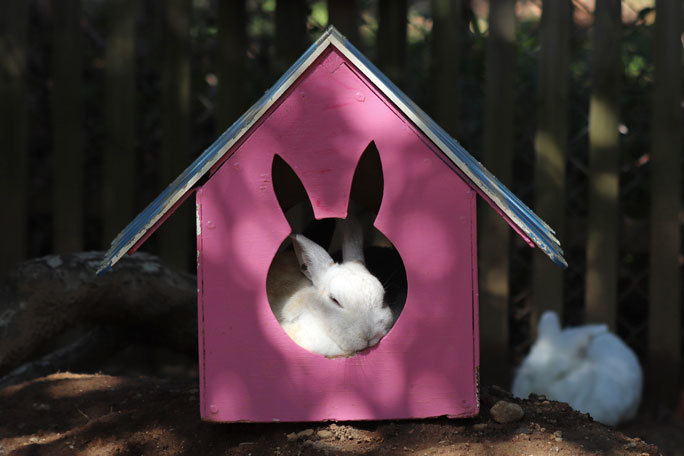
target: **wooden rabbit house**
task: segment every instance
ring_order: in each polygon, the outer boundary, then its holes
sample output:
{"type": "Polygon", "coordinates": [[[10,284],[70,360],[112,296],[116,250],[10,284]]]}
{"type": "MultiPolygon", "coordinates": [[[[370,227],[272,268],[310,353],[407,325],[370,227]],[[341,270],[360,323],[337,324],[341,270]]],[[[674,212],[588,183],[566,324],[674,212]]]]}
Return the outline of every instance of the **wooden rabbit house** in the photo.
{"type": "Polygon", "coordinates": [[[125,254],[134,252],[190,194],[195,194],[197,213],[198,315],[201,417],[207,421],[247,422],[391,419],[443,416],[466,417],[478,414],[478,373],[479,369],[476,225],[476,197],[479,193],[531,246],[537,245],[560,265],[566,264],[554,232],[437,125],[331,26],[258,102],[248,110],[121,232],[104,258],[99,273],[107,271],[125,254]],[[355,195],[371,194],[372,229],[400,255],[405,280],[401,311],[391,329],[377,344],[350,357],[328,358],[298,346],[282,328],[268,303],[267,278],[273,259],[295,229],[286,215],[290,188],[300,185],[316,220],[345,219],[355,195]],[[275,185],[277,168],[295,175],[299,183],[275,185]]]}

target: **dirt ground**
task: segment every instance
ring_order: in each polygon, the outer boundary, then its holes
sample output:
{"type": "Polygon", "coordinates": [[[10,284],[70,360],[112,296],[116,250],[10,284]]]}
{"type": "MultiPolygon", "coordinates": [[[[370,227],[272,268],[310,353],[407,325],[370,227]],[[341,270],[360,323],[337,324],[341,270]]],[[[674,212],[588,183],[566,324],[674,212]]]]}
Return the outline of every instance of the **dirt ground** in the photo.
{"type": "Polygon", "coordinates": [[[210,455],[462,455],[658,455],[684,455],[684,429],[672,423],[666,425],[652,421],[636,422],[619,431],[601,425],[561,404],[538,398],[522,401],[514,400],[502,388],[483,387],[481,415],[473,419],[438,419],[396,421],[319,423],[219,424],[204,423],[199,418],[198,391],[196,381],[190,379],[164,380],[147,377],[124,377],[59,373],[0,390],[0,455],[172,455],[187,454],[210,455]],[[499,424],[490,417],[489,408],[500,399],[522,405],[524,416],[513,423],[499,424]],[[641,439],[658,441],[658,447],[641,439]]]}

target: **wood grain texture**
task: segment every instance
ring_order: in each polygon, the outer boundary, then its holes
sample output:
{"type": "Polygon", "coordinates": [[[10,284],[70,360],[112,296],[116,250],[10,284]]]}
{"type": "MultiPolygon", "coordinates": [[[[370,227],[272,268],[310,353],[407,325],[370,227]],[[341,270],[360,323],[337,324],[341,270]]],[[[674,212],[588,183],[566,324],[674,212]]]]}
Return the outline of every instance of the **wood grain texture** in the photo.
{"type": "Polygon", "coordinates": [[[103,202],[104,238],[111,241],[134,215],[136,153],[135,144],[136,107],[135,102],[135,42],[136,0],[118,0],[110,2],[106,5],[107,34],[105,44],[105,144],[103,170],[104,177],[103,192],[103,202]]]}
{"type": "Polygon", "coordinates": [[[359,38],[359,27],[360,17],[359,6],[357,0],[327,0],[329,18],[328,23],[333,25],[354,45],[358,47],[360,45],[359,38]]]}
{"type": "Polygon", "coordinates": [[[589,180],[586,259],[587,263],[585,301],[587,321],[606,323],[614,331],[617,323],[617,302],[619,251],[619,187],[620,153],[619,140],[620,92],[623,69],[621,58],[621,0],[598,0],[596,3],[592,59],[592,87],[589,117],[589,180]]]}
{"type": "Polygon", "coordinates": [[[278,76],[286,71],[306,49],[309,44],[309,40],[307,28],[307,20],[309,12],[309,7],[306,0],[289,0],[285,1],[276,2],[275,19],[275,23],[276,39],[274,43],[275,52],[273,65],[274,74],[278,76]]]}
{"type": "MultiPolygon", "coordinates": [[[[163,185],[174,180],[186,165],[190,157],[190,86],[191,82],[190,63],[190,25],[192,0],[169,0],[164,11],[164,52],[162,66],[162,106],[161,113],[162,135],[161,181],[163,185]]],[[[183,270],[188,269],[192,222],[192,211],[188,208],[182,208],[166,222],[165,228],[159,235],[159,253],[163,260],[168,264],[183,270]]]]}
{"type": "Polygon", "coordinates": [[[378,47],[377,64],[381,71],[392,81],[397,85],[401,86],[404,78],[407,37],[407,0],[380,0],[378,4],[378,28],[377,37],[378,47]]]}
{"type": "MultiPolygon", "coordinates": [[[[557,237],[563,241],[565,228],[565,177],[567,147],[569,56],[572,9],[571,0],[545,0],[543,4],[541,35],[541,50],[539,64],[539,75],[537,119],[537,130],[535,136],[535,211],[557,230],[557,237]]],[[[544,255],[534,252],[532,271],[532,299],[533,311],[531,327],[536,329],[536,319],[544,310],[553,310],[562,316],[563,296],[563,271],[548,262],[544,255]]]]}
{"type": "Polygon", "coordinates": [[[54,235],[54,252],[63,253],[83,250],[84,190],[84,148],[82,81],[83,55],[82,51],[81,4],[80,0],[65,0],[58,3],[59,7],[52,8],[54,29],[52,111],[54,180],[53,205],[54,235]]]}
{"type": "Polygon", "coordinates": [[[430,71],[431,89],[431,115],[452,137],[458,137],[460,122],[459,90],[460,84],[460,71],[463,36],[466,30],[463,24],[462,9],[462,0],[432,0],[433,26],[431,37],[432,62],[430,71]]]}
{"type": "MultiPolygon", "coordinates": [[[[484,134],[482,162],[505,186],[511,183],[514,139],[513,120],[514,80],[511,76],[515,67],[515,0],[496,0],[490,2],[489,21],[489,37],[487,41],[484,134]]],[[[488,384],[504,384],[509,384],[509,337],[508,324],[510,233],[507,225],[495,211],[489,210],[486,204],[481,204],[479,227],[479,270],[481,325],[483,364],[481,370],[482,380],[488,384]]]]}
{"type": "Polygon", "coordinates": [[[248,49],[247,36],[246,1],[223,1],[218,3],[218,33],[216,63],[218,82],[216,106],[216,129],[221,133],[238,118],[248,108],[246,80],[246,50],[248,49]]]}
{"type": "Polygon", "coordinates": [[[4,274],[9,267],[25,258],[27,247],[27,207],[28,161],[28,107],[26,79],[27,75],[28,22],[29,13],[28,2],[21,0],[0,1],[0,101],[0,144],[3,151],[0,155],[0,195],[13,195],[3,200],[3,210],[5,215],[0,223],[1,233],[0,277],[4,274]]]}
{"type": "Polygon", "coordinates": [[[651,207],[649,309],[648,353],[650,377],[651,381],[647,385],[649,395],[666,403],[674,403],[680,383],[680,373],[672,373],[672,367],[681,364],[681,335],[680,331],[681,305],[681,243],[682,145],[682,116],[679,102],[682,96],[682,61],[681,52],[682,14],[681,3],[658,0],[656,4],[656,19],[654,44],[655,82],[653,87],[651,181],[651,207]]]}
{"type": "Polygon", "coordinates": [[[200,270],[201,398],[203,419],[215,421],[279,421],[373,419],[420,417],[444,415],[470,416],[476,413],[477,344],[474,339],[476,296],[475,292],[474,209],[475,192],[444,163],[438,150],[334,50],[324,55],[290,90],[198,192],[200,270]],[[395,328],[375,347],[352,358],[329,360],[298,347],[279,326],[267,302],[265,285],[267,272],[278,246],[290,231],[272,187],[270,172],[274,154],[280,154],[293,168],[305,186],[317,218],[345,216],[353,173],[359,158],[370,142],[374,141],[382,161],[385,193],[375,226],[391,240],[403,258],[408,280],[408,299],[395,328]]]}

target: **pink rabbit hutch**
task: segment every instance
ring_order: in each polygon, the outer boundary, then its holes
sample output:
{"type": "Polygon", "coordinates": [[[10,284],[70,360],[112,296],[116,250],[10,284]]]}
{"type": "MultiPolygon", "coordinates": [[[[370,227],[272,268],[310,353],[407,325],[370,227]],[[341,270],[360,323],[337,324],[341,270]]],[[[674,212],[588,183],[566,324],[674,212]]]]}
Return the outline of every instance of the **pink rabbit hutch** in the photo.
{"type": "Polygon", "coordinates": [[[99,270],[108,271],[124,254],[133,252],[193,192],[197,198],[198,311],[201,416],[204,420],[223,422],[248,421],[255,422],[389,419],[443,416],[466,417],[478,414],[478,305],[476,227],[476,195],[481,195],[531,246],[538,245],[559,265],[566,264],[552,230],[524,205],[426,115],[331,26],[278,82],[158,197],[114,241],[99,270]],[[305,188],[317,219],[346,216],[353,173],[362,154],[373,143],[382,163],[383,195],[374,226],[392,242],[404,262],[408,290],[403,310],[392,330],[374,347],[349,358],[328,359],[299,347],[284,332],[271,311],[266,294],[266,276],[274,255],[291,230],[274,193],[271,172],[276,153],[293,168],[305,188]]]}

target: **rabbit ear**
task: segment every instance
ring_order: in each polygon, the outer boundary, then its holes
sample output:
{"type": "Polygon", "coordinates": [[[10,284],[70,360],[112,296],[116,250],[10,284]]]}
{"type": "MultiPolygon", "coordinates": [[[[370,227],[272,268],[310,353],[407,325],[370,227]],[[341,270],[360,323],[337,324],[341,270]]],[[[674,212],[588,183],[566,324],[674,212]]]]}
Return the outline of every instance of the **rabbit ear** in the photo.
{"type": "Polygon", "coordinates": [[[302,232],[303,228],[302,224],[302,220],[314,220],[313,210],[307,193],[301,181],[292,168],[283,158],[278,155],[274,155],[271,172],[274,191],[279,204],[283,213],[287,219],[290,226],[294,232],[302,232]],[[296,210],[289,210],[296,206],[302,211],[298,213],[296,210]],[[298,206],[303,201],[305,204],[298,206]]]}
{"type": "Polygon", "coordinates": [[[360,158],[354,173],[350,194],[349,205],[353,201],[362,206],[375,216],[379,211],[382,201],[384,184],[382,166],[381,160],[377,149],[374,142],[371,142],[364,151],[360,158]]]}
{"type": "Polygon", "coordinates": [[[303,274],[317,287],[320,283],[323,275],[334,263],[327,251],[317,244],[300,234],[289,236],[292,239],[296,256],[303,274]]]}
{"type": "Polygon", "coordinates": [[[554,311],[545,311],[542,315],[539,320],[538,327],[538,333],[539,337],[551,337],[560,332],[560,324],[558,316],[554,311]]]}
{"type": "Polygon", "coordinates": [[[350,216],[346,219],[338,221],[341,227],[343,239],[342,244],[342,254],[344,262],[356,261],[365,264],[363,249],[363,230],[359,221],[354,216],[350,216]]]}

